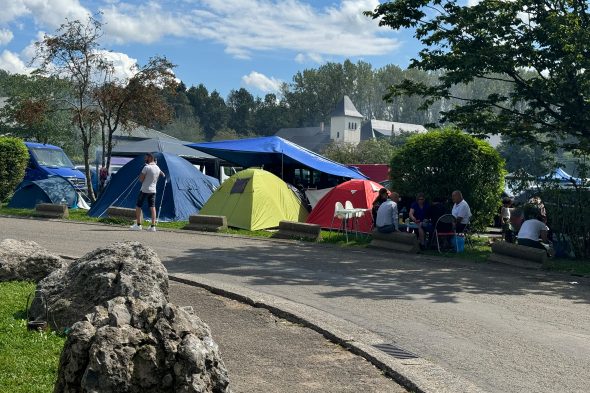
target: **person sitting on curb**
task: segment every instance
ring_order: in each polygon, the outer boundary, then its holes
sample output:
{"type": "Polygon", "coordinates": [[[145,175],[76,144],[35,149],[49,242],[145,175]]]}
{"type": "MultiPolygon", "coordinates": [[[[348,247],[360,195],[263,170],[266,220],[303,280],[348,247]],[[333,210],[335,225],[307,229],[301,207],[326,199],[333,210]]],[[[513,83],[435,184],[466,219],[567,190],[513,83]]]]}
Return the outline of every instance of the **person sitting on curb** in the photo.
{"type": "Polygon", "coordinates": [[[372,215],[374,224],[376,224],[376,222],[377,212],[381,204],[387,201],[388,199],[388,190],[385,188],[381,188],[379,191],[378,195],[375,199],[372,204],[372,215]]]}
{"type": "Polygon", "coordinates": [[[461,191],[457,190],[452,193],[452,200],[454,205],[452,209],[452,214],[455,218],[455,227],[457,233],[463,233],[466,227],[469,223],[471,216],[471,211],[469,206],[463,198],[461,191]]]}
{"type": "Polygon", "coordinates": [[[548,255],[552,257],[551,245],[548,239],[548,233],[549,229],[546,224],[542,221],[543,217],[539,214],[536,218],[527,220],[523,222],[518,233],[517,238],[518,245],[541,249],[547,251],[548,255]]]}
{"type": "Polygon", "coordinates": [[[432,226],[425,222],[429,213],[430,213],[430,208],[429,204],[425,200],[425,194],[421,192],[416,195],[416,201],[412,203],[409,213],[409,218],[414,221],[418,228],[417,230],[420,243],[420,247],[423,249],[426,247],[425,234],[426,231],[430,232],[432,226]]]}
{"type": "Polygon", "coordinates": [[[376,226],[377,231],[381,233],[391,233],[399,230],[398,215],[398,209],[397,204],[399,201],[399,194],[393,191],[388,198],[390,199],[382,203],[377,211],[376,226]]]}

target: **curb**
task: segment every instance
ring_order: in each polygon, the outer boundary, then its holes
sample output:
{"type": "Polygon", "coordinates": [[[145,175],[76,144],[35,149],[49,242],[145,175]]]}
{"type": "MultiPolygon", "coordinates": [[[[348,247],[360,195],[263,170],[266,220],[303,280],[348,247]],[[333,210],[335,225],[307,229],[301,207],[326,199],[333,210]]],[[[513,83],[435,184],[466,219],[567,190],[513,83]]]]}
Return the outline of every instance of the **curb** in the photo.
{"type": "Polygon", "coordinates": [[[229,287],[201,279],[198,281],[193,278],[188,278],[183,275],[169,274],[169,280],[204,289],[214,294],[244,303],[256,308],[262,308],[267,310],[278,317],[311,329],[321,334],[327,339],[341,346],[352,353],[363,358],[379,369],[387,376],[411,392],[424,393],[455,393],[460,392],[477,393],[484,392],[468,380],[453,374],[423,358],[401,360],[392,357],[372,346],[376,344],[382,344],[382,338],[357,326],[347,329],[337,325],[353,325],[348,321],[336,321],[334,317],[328,317],[321,311],[270,295],[257,293],[240,287],[229,287]],[[354,338],[363,336],[361,341],[354,338]]]}

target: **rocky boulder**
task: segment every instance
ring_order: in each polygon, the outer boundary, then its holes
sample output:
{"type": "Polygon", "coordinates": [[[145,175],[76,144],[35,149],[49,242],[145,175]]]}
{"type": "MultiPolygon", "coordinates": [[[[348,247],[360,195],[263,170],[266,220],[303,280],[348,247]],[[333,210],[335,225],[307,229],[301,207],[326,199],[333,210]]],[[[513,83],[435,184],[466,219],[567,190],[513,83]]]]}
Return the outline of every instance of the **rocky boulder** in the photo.
{"type": "Polygon", "coordinates": [[[66,393],[89,392],[161,393],[186,392],[197,393],[230,392],[227,371],[219,353],[218,347],[211,337],[208,326],[197,317],[170,303],[156,307],[137,299],[118,297],[97,308],[81,321],[74,324],[68,336],[60,361],[59,371],[54,393],[66,393]]]}
{"type": "Polygon", "coordinates": [[[50,253],[33,241],[24,241],[9,239],[5,239],[0,242],[0,281],[10,281],[14,280],[38,282],[54,271],[60,269],[65,265],[65,261],[58,256],[50,253]]]}
{"type": "Polygon", "coordinates": [[[43,295],[35,298],[30,310],[31,319],[45,319],[45,307],[41,299],[46,300],[50,326],[56,330],[62,330],[81,320],[97,306],[119,296],[140,299],[149,305],[158,306],[167,303],[168,293],[168,278],[166,269],[153,250],[137,242],[127,242],[123,243],[115,243],[107,247],[97,249],[51,274],[38,283],[37,289],[43,295]]]}

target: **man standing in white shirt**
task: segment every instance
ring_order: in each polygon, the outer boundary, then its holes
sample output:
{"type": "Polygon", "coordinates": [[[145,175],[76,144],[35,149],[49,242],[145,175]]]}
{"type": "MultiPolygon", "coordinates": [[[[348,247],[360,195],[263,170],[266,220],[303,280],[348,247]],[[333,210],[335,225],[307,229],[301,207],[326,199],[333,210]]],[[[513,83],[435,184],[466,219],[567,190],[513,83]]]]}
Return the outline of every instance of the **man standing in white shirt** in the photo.
{"type": "Polygon", "coordinates": [[[452,214],[455,219],[455,227],[457,233],[463,233],[471,217],[471,213],[470,208],[466,201],[463,198],[461,191],[456,190],[452,194],[452,200],[454,204],[452,210],[452,214]]]}
{"type": "Polygon", "coordinates": [[[398,230],[399,226],[398,219],[398,209],[397,204],[399,201],[399,194],[393,191],[390,195],[388,200],[382,203],[379,207],[377,211],[376,224],[376,228],[378,232],[385,233],[390,233],[398,230]]]}
{"type": "Polygon", "coordinates": [[[142,207],[146,198],[151,211],[151,227],[147,230],[154,232],[156,231],[156,213],[155,200],[158,180],[160,176],[166,177],[165,175],[156,164],[152,153],[147,153],[145,157],[145,163],[146,163],[139,176],[139,180],[141,183],[141,190],[136,203],[136,223],[129,228],[132,230],[142,230],[141,221],[142,207]]]}

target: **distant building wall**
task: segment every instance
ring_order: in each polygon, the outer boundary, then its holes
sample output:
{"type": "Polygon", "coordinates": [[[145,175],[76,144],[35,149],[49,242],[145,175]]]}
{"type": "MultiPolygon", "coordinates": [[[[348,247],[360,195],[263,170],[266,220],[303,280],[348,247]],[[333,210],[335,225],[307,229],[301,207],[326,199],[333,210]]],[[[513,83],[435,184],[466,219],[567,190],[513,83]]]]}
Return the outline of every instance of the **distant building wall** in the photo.
{"type": "Polygon", "coordinates": [[[337,117],[332,117],[331,120],[330,135],[332,140],[336,142],[340,142],[357,144],[360,143],[361,127],[361,120],[360,118],[345,116],[339,116],[337,117]]]}

